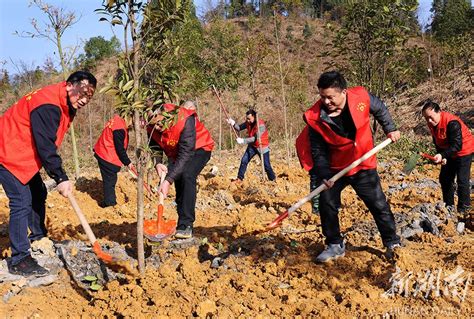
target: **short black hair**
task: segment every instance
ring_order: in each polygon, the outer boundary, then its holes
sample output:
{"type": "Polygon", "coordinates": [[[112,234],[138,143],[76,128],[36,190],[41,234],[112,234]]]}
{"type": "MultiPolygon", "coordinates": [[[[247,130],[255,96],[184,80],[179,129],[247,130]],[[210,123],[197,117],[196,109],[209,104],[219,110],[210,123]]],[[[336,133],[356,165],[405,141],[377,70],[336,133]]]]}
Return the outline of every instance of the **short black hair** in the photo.
{"type": "Polygon", "coordinates": [[[249,109],[246,113],[246,115],[252,115],[255,119],[256,115],[256,111],[252,109],[249,109]]]}
{"type": "Polygon", "coordinates": [[[336,71],[331,71],[321,74],[321,75],[318,80],[317,85],[318,88],[321,89],[333,88],[337,88],[341,90],[347,89],[347,83],[343,75],[340,73],[336,71]]]}
{"type": "Polygon", "coordinates": [[[88,80],[89,84],[90,84],[95,88],[97,84],[97,81],[95,77],[90,72],[84,71],[76,71],[70,75],[66,81],[67,82],[73,84],[79,83],[83,80],[88,80]]]}
{"type": "Polygon", "coordinates": [[[425,101],[423,106],[422,109],[422,113],[427,110],[430,109],[431,109],[437,113],[439,113],[441,110],[440,105],[429,99],[425,101]]]}

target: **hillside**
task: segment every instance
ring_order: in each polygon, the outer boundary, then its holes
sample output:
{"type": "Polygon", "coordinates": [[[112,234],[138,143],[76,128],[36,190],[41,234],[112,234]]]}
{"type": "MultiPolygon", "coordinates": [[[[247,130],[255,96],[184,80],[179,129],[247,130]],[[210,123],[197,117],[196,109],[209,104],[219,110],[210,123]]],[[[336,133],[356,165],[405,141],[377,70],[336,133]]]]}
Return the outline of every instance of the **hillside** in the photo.
{"type": "MultiPolygon", "coordinates": [[[[0,314],[12,318],[159,318],[166,317],[235,318],[390,317],[470,317],[474,311],[472,276],[474,269],[474,214],[459,217],[444,206],[438,181],[440,167],[421,160],[411,174],[402,173],[403,164],[416,147],[432,147],[424,119],[419,114],[420,102],[428,98],[440,101],[442,107],[461,116],[472,129],[474,123],[473,88],[468,79],[454,70],[444,78],[406,89],[385,98],[394,119],[402,131],[404,140],[381,151],[378,169],[384,190],[395,216],[404,246],[391,261],[385,257],[380,237],[370,213],[351,188],[346,188],[342,196],[340,219],[347,246],[346,256],[327,265],[316,264],[314,260],[324,247],[319,215],[312,214],[308,203],[286,219],[281,227],[266,233],[254,234],[309,192],[309,180],[306,172],[301,169],[294,152],[287,165],[282,107],[277,77],[269,77],[276,72],[274,52],[268,56],[259,79],[258,110],[270,129],[272,161],[277,177],[276,182],[261,181],[258,159],[250,163],[245,181],[240,185],[233,184],[244,148],[236,144],[224,120],[219,121],[219,105],[211,90],[200,93],[189,92],[184,97],[197,101],[199,115],[217,143],[221,124],[223,150],[215,150],[210,161],[198,179],[199,186],[194,241],[167,240],[159,244],[146,241],[147,271],[142,279],[133,272],[107,268],[95,258],[82,228],[68,202],[55,191],[49,193],[47,203],[47,227],[52,241],[36,248],[33,254],[53,272],[44,282],[8,277],[5,258],[0,263],[0,293],[4,302],[0,304],[0,314]],[[100,287],[95,292],[85,276],[94,276],[100,287]]],[[[91,103],[75,120],[83,176],[75,182],[75,195],[104,251],[122,256],[131,267],[136,266],[136,183],[127,172],[120,172],[117,187],[117,206],[104,209],[97,204],[102,200],[100,174],[91,150],[105,123],[114,113],[111,98],[97,92],[91,103]]],[[[287,90],[291,147],[303,125],[302,112],[318,99],[314,82],[325,69],[325,58],[318,57],[325,46],[332,45],[328,31],[320,21],[310,21],[314,32],[312,38],[304,39],[302,32],[305,21],[289,22],[285,20],[281,30],[288,30],[289,23],[294,37],[282,39],[284,65],[288,75],[287,90]]],[[[236,91],[223,91],[222,98],[233,118],[241,121],[251,101],[250,87],[242,85],[236,91]]],[[[4,193],[0,191],[0,252],[4,258],[10,255],[8,236],[8,201],[4,193]]],[[[99,82],[98,90],[115,71],[115,59],[101,62],[95,73],[99,82]]],[[[72,176],[70,142],[68,136],[60,149],[68,171],[72,176]]],[[[147,196],[145,200],[145,219],[155,219],[157,199],[147,196]]],[[[165,202],[165,218],[177,219],[173,190],[165,202]]],[[[236,19],[231,22],[245,35],[246,19],[236,19]]],[[[270,25],[261,31],[274,46],[270,25]]],[[[0,105],[3,111],[14,97],[8,95],[0,105]]]]}

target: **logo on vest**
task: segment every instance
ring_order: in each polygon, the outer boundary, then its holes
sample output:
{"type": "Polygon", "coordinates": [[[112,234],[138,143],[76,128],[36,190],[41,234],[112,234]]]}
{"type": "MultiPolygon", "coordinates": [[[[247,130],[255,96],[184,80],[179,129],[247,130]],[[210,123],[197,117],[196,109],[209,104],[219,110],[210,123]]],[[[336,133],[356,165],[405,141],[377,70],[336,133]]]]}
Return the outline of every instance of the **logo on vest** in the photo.
{"type": "Polygon", "coordinates": [[[167,145],[174,147],[177,143],[177,141],[175,140],[169,140],[167,143],[167,145]]]}
{"type": "Polygon", "coordinates": [[[439,137],[442,139],[446,139],[447,135],[446,137],[446,130],[443,128],[442,127],[439,131],[439,137]]]}
{"type": "Polygon", "coordinates": [[[26,100],[29,101],[32,99],[32,95],[36,94],[39,90],[37,90],[35,91],[29,92],[26,96],[26,100]]]}
{"type": "Polygon", "coordinates": [[[365,103],[361,102],[357,104],[356,109],[362,112],[364,111],[366,107],[365,103]]]}

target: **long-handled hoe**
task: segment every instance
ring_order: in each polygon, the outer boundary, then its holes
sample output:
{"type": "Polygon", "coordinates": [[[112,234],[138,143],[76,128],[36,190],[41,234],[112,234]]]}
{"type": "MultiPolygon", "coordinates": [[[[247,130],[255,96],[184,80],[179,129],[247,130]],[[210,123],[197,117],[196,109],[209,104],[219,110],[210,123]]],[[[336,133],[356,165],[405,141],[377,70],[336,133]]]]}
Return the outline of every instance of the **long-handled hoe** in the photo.
{"type": "MultiPolygon", "coordinates": [[[[276,228],[281,226],[283,220],[287,218],[291,214],[312,198],[323,191],[327,189],[326,184],[322,184],[305,197],[299,200],[299,201],[277,217],[274,221],[269,224],[262,230],[255,232],[260,233],[268,231],[276,228]]],[[[371,150],[345,168],[329,179],[329,181],[335,182],[354,168],[360,164],[391,143],[391,139],[387,138],[386,140],[379,144],[371,150]]]]}
{"type": "MultiPolygon", "coordinates": [[[[405,164],[402,170],[406,175],[410,174],[411,172],[416,166],[419,158],[422,157],[434,162],[436,161],[435,157],[425,153],[421,152],[419,153],[415,153],[411,155],[405,164]]],[[[445,165],[447,161],[443,158],[441,162],[437,164],[445,165]]]]}

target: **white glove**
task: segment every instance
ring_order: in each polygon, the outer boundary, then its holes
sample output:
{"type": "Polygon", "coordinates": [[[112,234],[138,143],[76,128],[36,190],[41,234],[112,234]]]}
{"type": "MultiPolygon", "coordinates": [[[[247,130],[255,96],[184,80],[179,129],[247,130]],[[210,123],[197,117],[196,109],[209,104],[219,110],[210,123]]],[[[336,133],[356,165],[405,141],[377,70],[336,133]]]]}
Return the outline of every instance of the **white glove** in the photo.
{"type": "Polygon", "coordinates": [[[232,126],[236,125],[235,124],[235,120],[231,119],[233,118],[229,118],[225,120],[228,122],[227,123],[231,125],[232,126]]]}
{"type": "Polygon", "coordinates": [[[244,139],[240,137],[239,136],[236,140],[238,144],[244,144],[244,139]]]}

